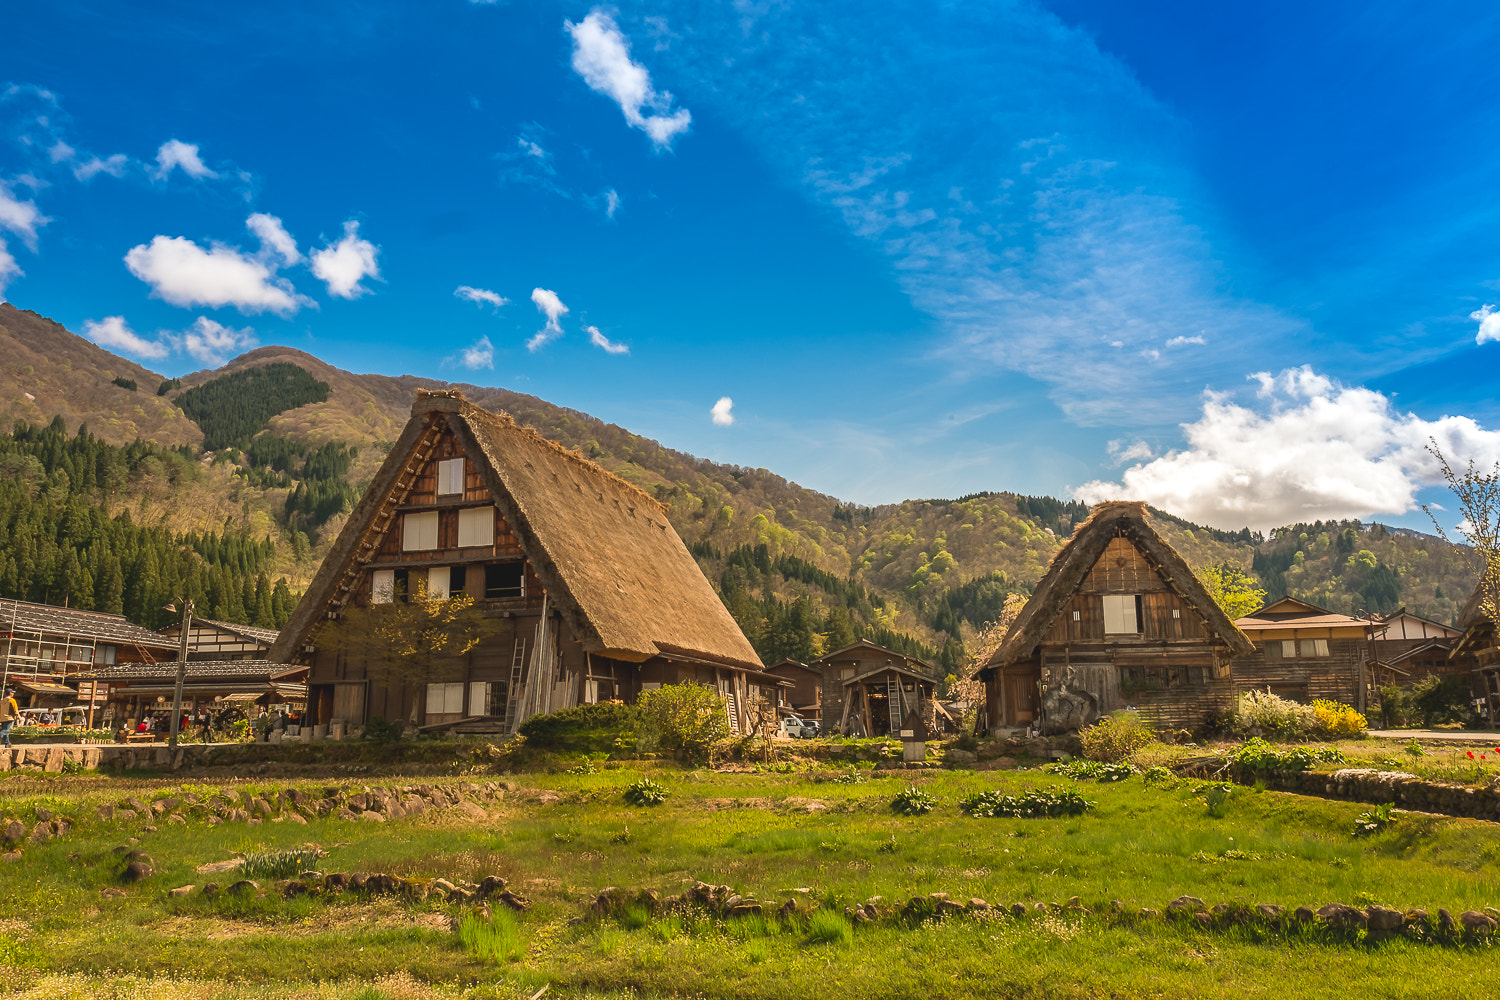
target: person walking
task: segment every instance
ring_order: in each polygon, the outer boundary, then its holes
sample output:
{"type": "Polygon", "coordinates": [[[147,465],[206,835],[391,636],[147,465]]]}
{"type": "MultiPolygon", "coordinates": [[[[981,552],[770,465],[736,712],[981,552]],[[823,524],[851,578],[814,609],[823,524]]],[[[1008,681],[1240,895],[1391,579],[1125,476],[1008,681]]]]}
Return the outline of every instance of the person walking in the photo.
{"type": "Polygon", "coordinates": [[[19,717],[19,707],[14,695],[14,689],[6,689],[2,700],[0,698],[0,746],[7,748],[11,747],[10,738],[10,732],[19,717]]]}

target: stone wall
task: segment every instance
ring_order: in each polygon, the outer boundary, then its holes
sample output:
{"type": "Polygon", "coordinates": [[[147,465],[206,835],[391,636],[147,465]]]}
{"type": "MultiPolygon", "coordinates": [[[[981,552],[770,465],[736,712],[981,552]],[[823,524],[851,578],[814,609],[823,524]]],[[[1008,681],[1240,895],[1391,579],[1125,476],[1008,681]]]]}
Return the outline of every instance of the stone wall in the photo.
{"type": "Polygon", "coordinates": [[[1240,768],[1232,776],[1241,783],[1250,784],[1263,780],[1267,788],[1329,798],[1335,798],[1375,805],[1390,803],[1401,809],[1496,821],[1500,821],[1500,782],[1484,788],[1425,780],[1408,773],[1349,768],[1329,773],[1305,772],[1265,776],[1240,768]]]}

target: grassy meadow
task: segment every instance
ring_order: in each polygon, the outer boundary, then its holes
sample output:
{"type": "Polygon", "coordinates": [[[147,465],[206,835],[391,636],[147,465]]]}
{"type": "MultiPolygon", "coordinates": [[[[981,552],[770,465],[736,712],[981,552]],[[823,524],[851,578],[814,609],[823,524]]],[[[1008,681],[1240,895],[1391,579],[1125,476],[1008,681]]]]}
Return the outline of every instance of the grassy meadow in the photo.
{"type": "MultiPolygon", "coordinates": [[[[1211,996],[1482,995],[1493,981],[1496,953],[1488,946],[1335,939],[1297,929],[1274,935],[1252,926],[1204,931],[1187,921],[1113,919],[1105,915],[1117,899],[1129,914],[1188,894],[1212,903],[1351,904],[1462,911],[1500,905],[1500,825],[1408,813],[1377,836],[1354,838],[1353,822],[1366,806],[1235,787],[1223,818],[1210,816],[1192,781],[1077,783],[1036,771],[912,772],[886,777],[861,769],[784,773],[629,766],[509,777],[513,789],[481,819],[449,810],[380,823],[325,819],[248,825],[99,820],[99,805],[224,789],[274,791],[289,784],[81,775],[0,779],[0,817],[35,822],[37,807],[71,819],[74,829],[0,864],[0,996],[255,997],[495,997],[653,995],[804,998],[821,994],[1058,997],[1211,996]],[[235,882],[238,872],[197,870],[251,852],[307,846],[326,850],[317,870],[469,880],[499,874],[534,906],[513,919],[463,920],[471,905],[345,894],[169,897],[173,887],[235,882]],[[654,914],[635,906],[601,919],[587,905],[606,886],[679,894],[697,879],[772,903],[799,900],[797,918],[654,914]],[[892,919],[855,927],[843,910],[879,896],[882,910],[937,891],[998,905],[1077,902],[1093,912],[965,915],[909,926],[892,919]],[[1062,784],[1080,789],[1096,806],[1082,816],[1052,819],[978,819],[961,814],[956,803],[978,790],[1013,792],[1062,784]],[[157,873],[134,886],[119,883],[120,846],[146,851],[157,873]],[[644,772],[670,792],[661,806],[629,807],[622,792],[644,772]],[[890,810],[891,797],[913,783],[937,800],[932,813],[907,817],[890,810]]],[[[313,795],[338,782],[299,782],[313,795]]]]}

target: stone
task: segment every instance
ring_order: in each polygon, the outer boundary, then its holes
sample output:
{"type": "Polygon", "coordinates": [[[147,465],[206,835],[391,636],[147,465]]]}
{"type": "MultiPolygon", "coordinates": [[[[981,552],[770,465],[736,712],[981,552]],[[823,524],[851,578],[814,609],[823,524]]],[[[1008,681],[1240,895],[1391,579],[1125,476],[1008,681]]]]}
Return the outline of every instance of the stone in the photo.
{"type": "Polygon", "coordinates": [[[34,813],[37,819],[46,822],[52,820],[55,814],[50,810],[40,807],[34,808],[34,813]]]}
{"type": "Polygon", "coordinates": [[[324,877],[323,884],[324,890],[330,892],[338,892],[348,887],[349,881],[348,875],[344,873],[330,873],[324,877]]]}
{"type": "Polygon", "coordinates": [[[197,886],[190,884],[169,890],[168,895],[171,897],[182,897],[191,893],[197,886]]]}
{"type": "Polygon", "coordinates": [[[23,855],[20,849],[0,854],[0,861],[13,862],[17,862],[21,860],[23,855]]]}
{"type": "Polygon", "coordinates": [[[496,875],[488,875],[480,882],[477,889],[478,896],[482,899],[505,889],[507,884],[505,879],[496,875]]]}
{"type": "Polygon", "coordinates": [[[1382,932],[1399,930],[1403,925],[1405,917],[1401,911],[1376,905],[1369,907],[1366,911],[1367,926],[1369,930],[1382,932]]]}
{"type": "Polygon", "coordinates": [[[133,860],[128,863],[120,874],[121,880],[128,883],[138,882],[154,874],[154,868],[143,860],[133,860]]]}
{"type": "Polygon", "coordinates": [[[30,842],[37,843],[52,839],[53,833],[49,823],[43,822],[37,822],[33,828],[29,837],[30,842]]]}
{"type": "Polygon", "coordinates": [[[111,899],[124,898],[127,894],[122,890],[117,888],[107,887],[101,890],[100,894],[102,898],[111,899]]]}
{"type": "Polygon", "coordinates": [[[1179,911],[1196,912],[1206,910],[1206,904],[1202,899],[1193,896],[1183,895],[1171,901],[1167,906],[1167,912],[1179,911]]]}
{"type": "Polygon", "coordinates": [[[1304,906],[1299,906],[1293,913],[1293,918],[1300,923],[1309,923],[1316,919],[1317,915],[1310,907],[1304,906]]]}
{"type": "Polygon", "coordinates": [[[150,806],[150,810],[153,814],[158,816],[162,815],[168,811],[168,807],[163,800],[154,800],[150,806]]]}
{"type": "Polygon", "coordinates": [[[740,902],[730,907],[728,911],[728,916],[735,918],[739,918],[755,914],[760,914],[762,910],[760,903],[756,902],[740,902]]]}
{"type": "Polygon", "coordinates": [[[949,747],[945,754],[945,758],[948,762],[958,764],[972,764],[978,760],[978,755],[973,752],[967,751],[954,747],[949,747]]]}
{"type": "Polygon", "coordinates": [[[26,838],[26,827],[20,820],[11,820],[6,823],[0,836],[6,844],[18,843],[26,838]]]}
{"type": "Polygon", "coordinates": [[[272,815],[273,811],[269,803],[263,798],[254,798],[251,803],[251,809],[259,814],[263,817],[268,818],[272,815]]]}
{"type": "Polygon", "coordinates": [[[242,879],[228,886],[226,891],[231,894],[238,895],[244,895],[259,891],[261,887],[256,881],[247,879],[242,879]]]}
{"type": "Polygon", "coordinates": [[[186,819],[180,814],[176,813],[172,813],[167,818],[167,822],[171,824],[186,825],[186,819]]]}
{"type": "Polygon", "coordinates": [[[475,803],[465,800],[457,803],[454,807],[455,811],[476,820],[488,820],[488,813],[481,807],[475,803]]]}
{"type": "Polygon", "coordinates": [[[1493,932],[1497,924],[1495,919],[1482,912],[1471,910],[1466,910],[1457,919],[1467,935],[1487,935],[1493,932]]]}
{"type": "Polygon", "coordinates": [[[1207,912],[1200,911],[1193,914],[1193,919],[1201,929],[1211,929],[1213,922],[1213,917],[1207,912]]]}
{"type": "Polygon", "coordinates": [[[1138,916],[1144,919],[1154,918],[1160,915],[1160,911],[1153,908],[1144,907],[1140,909],[1138,916]]]}
{"type": "Polygon", "coordinates": [[[206,897],[212,898],[220,894],[221,890],[221,886],[215,882],[211,882],[204,885],[201,893],[206,897]]]}
{"type": "Polygon", "coordinates": [[[431,891],[444,894],[445,895],[452,892],[456,887],[452,882],[442,878],[436,878],[430,884],[431,891]]]}
{"type": "Polygon", "coordinates": [[[385,817],[378,812],[374,811],[365,811],[357,814],[359,819],[364,821],[384,823],[386,821],[385,817]]]}
{"type": "Polygon", "coordinates": [[[109,821],[115,819],[115,807],[112,805],[103,805],[98,808],[97,813],[98,818],[103,821],[109,821]]]}
{"type": "Polygon", "coordinates": [[[1367,925],[1367,917],[1363,911],[1341,904],[1329,904],[1317,910],[1317,916],[1333,928],[1349,930],[1364,929],[1367,925]]]}
{"type": "Polygon", "coordinates": [[[497,897],[499,901],[508,907],[519,912],[531,909],[532,904],[530,900],[516,895],[507,889],[497,897]]]}
{"type": "Polygon", "coordinates": [[[1281,905],[1263,903],[1256,905],[1255,910],[1262,917],[1269,920],[1280,920],[1283,916],[1286,910],[1281,905]]]}
{"type": "Polygon", "coordinates": [[[1440,931],[1446,934],[1453,933],[1457,925],[1450,911],[1444,908],[1439,908],[1437,912],[1438,920],[1438,924],[1440,931]]]}
{"type": "Polygon", "coordinates": [[[976,897],[970,899],[968,905],[969,909],[978,912],[988,911],[990,908],[989,904],[984,900],[976,897]]]}
{"type": "Polygon", "coordinates": [[[132,820],[137,818],[138,812],[127,808],[115,809],[114,818],[118,820],[132,820]]]}

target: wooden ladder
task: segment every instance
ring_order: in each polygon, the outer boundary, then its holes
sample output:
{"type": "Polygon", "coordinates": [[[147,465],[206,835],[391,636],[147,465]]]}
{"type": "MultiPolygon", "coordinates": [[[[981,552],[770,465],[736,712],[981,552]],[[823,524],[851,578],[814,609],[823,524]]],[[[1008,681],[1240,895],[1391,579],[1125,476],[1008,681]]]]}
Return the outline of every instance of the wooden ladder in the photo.
{"type": "Polygon", "coordinates": [[[896,736],[900,730],[903,719],[901,711],[901,688],[899,678],[894,676],[887,682],[888,703],[890,718],[890,731],[892,736],[896,736]]]}
{"type": "Polygon", "coordinates": [[[526,655],[527,639],[523,636],[517,636],[515,644],[511,674],[506,696],[507,700],[505,715],[505,729],[508,733],[514,729],[515,717],[519,708],[519,700],[518,696],[526,655]]]}

